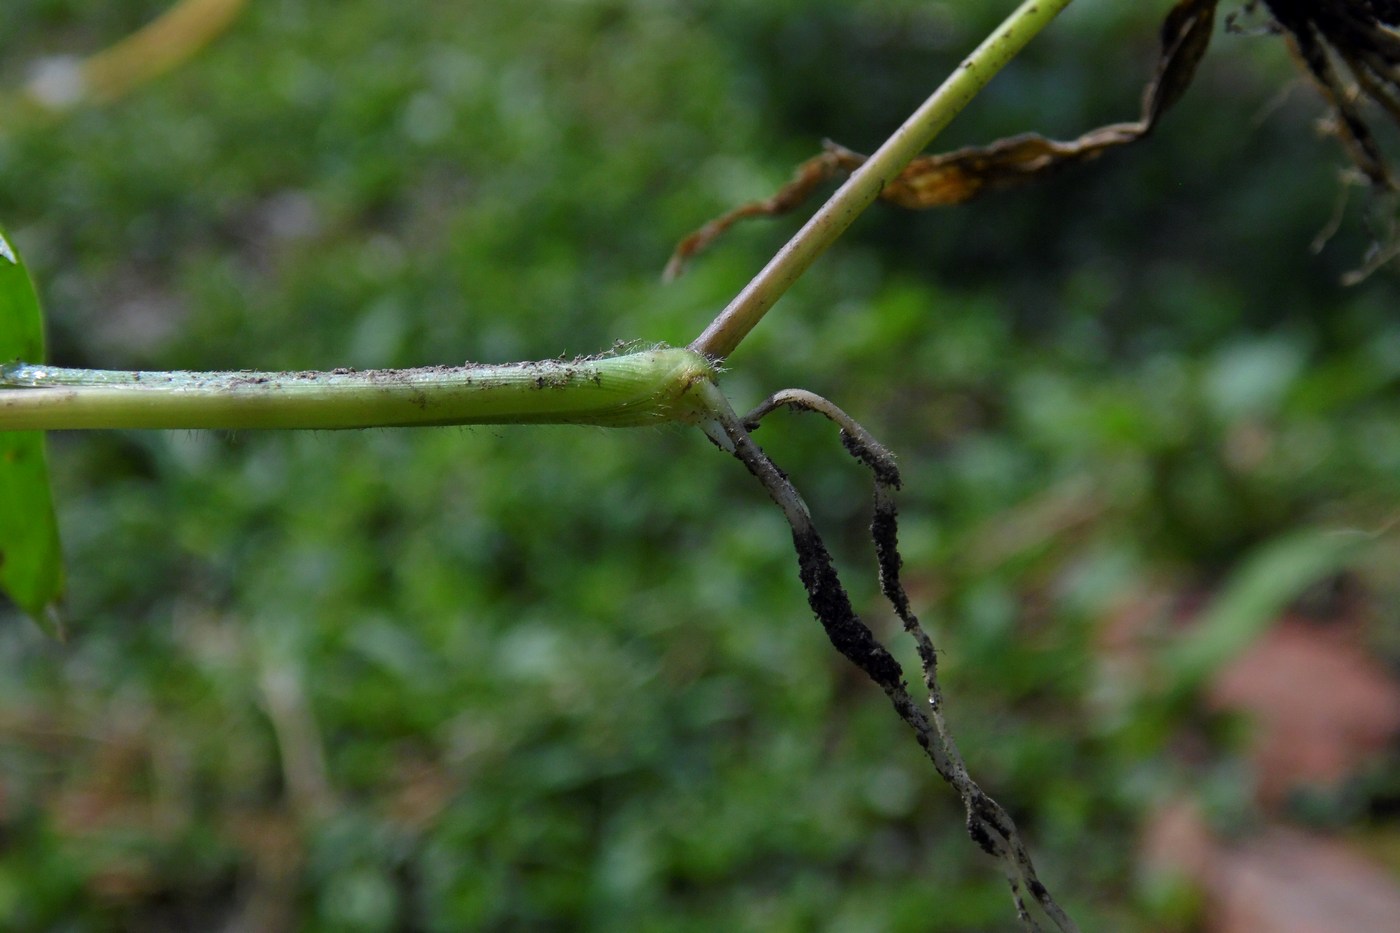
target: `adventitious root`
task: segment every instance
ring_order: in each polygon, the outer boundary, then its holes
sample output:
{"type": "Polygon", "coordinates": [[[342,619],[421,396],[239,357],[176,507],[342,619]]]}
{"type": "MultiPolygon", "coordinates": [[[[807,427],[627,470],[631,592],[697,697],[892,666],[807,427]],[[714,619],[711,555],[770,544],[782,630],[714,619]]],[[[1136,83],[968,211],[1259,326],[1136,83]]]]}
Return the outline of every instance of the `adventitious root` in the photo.
{"type": "Polygon", "coordinates": [[[716,419],[704,427],[714,443],[740,460],[761,483],[788,519],[798,557],[799,571],[811,607],[836,649],[880,686],[945,781],[958,793],[966,810],[968,834],[984,850],[998,859],[1008,879],[1017,913],[1026,930],[1041,929],[1027,908],[1027,894],[1061,932],[1078,930],[1037,877],[1032,860],[1009,815],[972,780],[947,727],[937,677],[937,652],[913,612],[899,578],[901,559],[898,552],[896,510],[892,494],[901,483],[893,456],[842,410],[824,398],[802,390],[786,390],[771,397],[740,420],[716,387],[703,388],[716,419]],[[768,414],[780,407],[816,412],[838,424],[845,449],[871,471],[875,484],[875,515],[872,525],[882,590],[916,644],[929,701],[928,713],[910,695],[900,664],[856,613],[804,502],[788,479],[748,434],[768,414]]]}
{"type": "MultiPolygon", "coordinates": [[[[1342,276],[1342,285],[1355,285],[1400,255],[1400,225],[1396,218],[1396,200],[1400,185],[1371,123],[1376,114],[1400,126],[1400,4],[1393,2],[1360,2],[1356,0],[1262,0],[1271,19],[1270,30],[1283,34],[1297,64],[1309,77],[1332,112],[1326,129],[1341,142],[1358,175],[1379,195],[1374,219],[1370,221],[1372,240],[1360,267],[1342,276]]],[[[1250,0],[1245,9],[1250,12],[1261,4],[1258,0],[1250,0]]],[[[1233,13],[1226,25],[1233,25],[1233,13]]]]}

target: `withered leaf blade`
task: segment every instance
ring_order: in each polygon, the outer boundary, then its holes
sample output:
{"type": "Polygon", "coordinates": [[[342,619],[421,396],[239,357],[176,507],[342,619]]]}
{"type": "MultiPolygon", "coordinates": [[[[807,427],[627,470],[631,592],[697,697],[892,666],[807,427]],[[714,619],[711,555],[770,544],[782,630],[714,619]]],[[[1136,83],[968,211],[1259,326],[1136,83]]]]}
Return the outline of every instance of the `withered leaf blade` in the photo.
{"type": "MultiPolygon", "coordinates": [[[[1160,117],[1183,97],[1209,45],[1218,0],[1179,0],[1166,17],[1161,32],[1161,49],[1153,78],[1145,89],[1142,113],[1139,121],[1111,124],[1091,131],[1072,141],[1056,141],[1034,133],[1011,136],[991,143],[915,159],[882,190],[881,199],[907,209],[926,209],[963,203],[989,191],[1030,183],[1066,166],[1095,159],[1108,150],[1138,141],[1151,133],[1160,117]]],[[[828,141],[824,152],[799,166],[790,182],[768,199],[745,204],[711,221],[679,242],[663,275],[668,281],[680,275],[686,263],[739,221],[755,217],[778,216],[798,207],[824,182],[860,167],[867,157],[828,141]]]]}
{"type": "Polygon", "coordinates": [[[832,154],[828,152],[807,161],[798,166],[789,182],[770,198],[745,204],[709,222],[685,238],[676,248],[663,273],[663,280],[672,281],[683,273],[685,262],[691,257],[701,252],[736,223],[747,218],[763,216],[778,216],[794,209],[807,199],[814,190],[842,170],[841,164],[831,164],[832,154]]]}

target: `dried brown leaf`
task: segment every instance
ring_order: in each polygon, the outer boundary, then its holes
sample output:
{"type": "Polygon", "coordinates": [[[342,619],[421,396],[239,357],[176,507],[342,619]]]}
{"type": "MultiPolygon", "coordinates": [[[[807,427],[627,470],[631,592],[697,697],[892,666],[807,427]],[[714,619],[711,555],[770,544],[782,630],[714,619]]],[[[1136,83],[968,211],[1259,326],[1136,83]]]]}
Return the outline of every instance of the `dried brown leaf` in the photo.
{"type": "MultiPolygon", "coordinates": [[[[1208,48],[1218,0],[1180,0],[1168,14],[1161,31],[1161,48],[1154,76],[1145,89],[1142,116],[1137,122],[1111,124],[1091,131],[1072,141],[1055,141],[1033,132],[1005,138],[986,146],[967,147],[952,152],[917,158],[882,190],[881,199],[907,209],[923,209],[964,203],[987,191],[1008,188],[1034,181],[1066,166],[1095,159],[1108,150],[1135,142],[1151,133],[1160,117],[1181,98],[1193,79],[1197,66],[1208,48]]],[[[665,270],[668,281],[680,274],[686,263],[736,223],[752,217],[777,216],[798,207],[821,184],[839,174],[852,172],[865,162],[866,156],[827,142],[825,152],[800,165],[791,181],[772,197],[744,205],[706,224],[679,243],[665,270]]]]}
{"type": "Polygon", "coordinates": [[[752,217],[781,215],[800,205],[815,189],[842,170],[850,170],[843,167],[838,157],[829,150],[799,165],[789,182],[770,198],[748,203],[708,222],[681,241],[676,248],[663,273],[663,279],[669,282],[683,273],[685,261],[702,251],[737,222],[752,217]]]}
{"type": "Polygon", "coordinates": [[[1248,713],[1256,725],[1248,755],[1256,768],[1259,798],[1264,804],[1277,805],[1299,786],[1336,786],[1386,750],[1400,733],[1400,686],[1384,667],[1341,633],[1293,620],[1279,625],[1224,671],[1210,688],[1209,699],[1215,707],[1248,713]]]}
{"type": "Polygon", "coordinates": [[[1204,910],[1197,929],[1211,933],[1382,933],[1395,930],[1395,918],[1400,915],[1400,886],[1388,871],[1344,842],[1276,824],[1267,824],[1243,838],[1224,839],[1211,830],[1195,804],[1179,801],[1162,808],[1147,824],[1141,859],[1148,879],[1184,881],[1201,893],[1204,910]]]}

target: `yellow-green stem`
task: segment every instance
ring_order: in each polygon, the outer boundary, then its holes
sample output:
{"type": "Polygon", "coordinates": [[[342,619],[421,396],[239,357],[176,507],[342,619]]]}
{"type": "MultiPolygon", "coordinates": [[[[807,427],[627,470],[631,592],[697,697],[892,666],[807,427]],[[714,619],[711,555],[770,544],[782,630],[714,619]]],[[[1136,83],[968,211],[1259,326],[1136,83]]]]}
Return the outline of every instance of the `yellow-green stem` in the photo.
{"type": "Polygon", "coordinates": [[[1069,4],[1070,0],[1027,0],[987,38],[892,136],[869,158],[691,344],[690,348],[718,361],[727,357],[786,291],[876,198],[884,188],[1033,37],[1069,4]]]}
{"type": "Polygon", "coordinates": [[[695,386],[714,379],[714,367],[702,356],[687,349],[661,348],[637,353],[567,362],[559,360],[499,365],[475,364],[396,370],[308,372],[145,372],[67,369],[24,363],[0,366],[0,431],[110,428],[325,429],[454,424],[567,423],[616,427],[701,422],[709,412],[695,386]]]}

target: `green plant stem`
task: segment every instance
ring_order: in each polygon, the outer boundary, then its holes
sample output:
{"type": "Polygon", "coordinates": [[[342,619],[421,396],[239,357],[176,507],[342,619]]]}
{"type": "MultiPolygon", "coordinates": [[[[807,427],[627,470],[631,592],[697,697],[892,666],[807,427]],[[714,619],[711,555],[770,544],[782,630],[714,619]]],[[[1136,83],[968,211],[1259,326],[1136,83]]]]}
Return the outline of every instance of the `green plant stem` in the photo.
{"type": "Polygon", "coordinates": [[[0,366],[0,430],[98,429],[103,428],[326,429],[455,424],[568,423],[616,427],[699,422],[708,418],[708,409],[695,388],[714,379],[714,369],[703,356],[687,349],[662,348],[636,353],[568,362],[557,360],[499,365],[475,364],[395,370],[308,372],[146,372],[69,369],[22,363],[0,366]]]}
{"type": "Polygon", "coordinates": [[[726,358],[788,289],[879,195],[885,186],[900,173],[1020,50],[1069,4],[1072,0],[1026,0],[960,64],[951,76],[883,144],[810,219],[689,346],[715,361],[726,358]]]}

